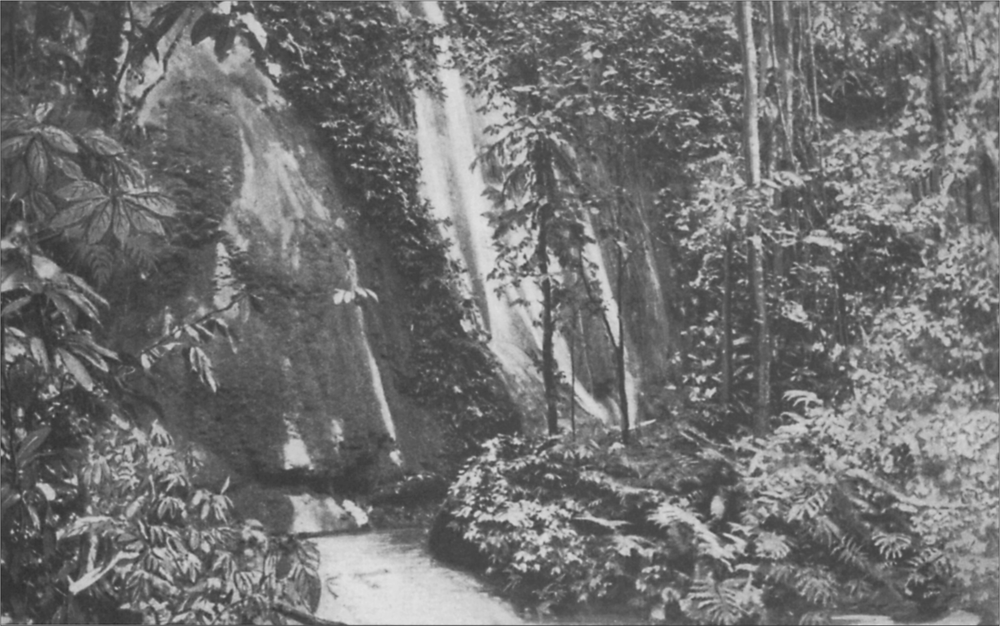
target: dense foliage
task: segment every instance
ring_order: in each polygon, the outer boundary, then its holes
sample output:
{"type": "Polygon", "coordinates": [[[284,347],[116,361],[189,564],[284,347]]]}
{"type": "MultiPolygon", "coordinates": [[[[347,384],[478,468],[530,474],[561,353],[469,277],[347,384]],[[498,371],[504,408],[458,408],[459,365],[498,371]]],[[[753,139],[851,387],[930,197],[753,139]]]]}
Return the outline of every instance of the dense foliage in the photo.
{"type": "MultiPolygon", "coordinates": [[[[149,176],[107,126],[122,109],[107,66],[117,56],[124,17],[115,7],[11,3],[4,7],[2,186],[2,330],[3,336],[0,507],[3,516],[2,543],[3,615],[20,622],[252,622],[281,619],[280,611],[308,609],[315,600],[315,555],[295,540],[269,536],[255,521],[234,521],[225,485],[194,484],[193,465],[157,423],[143,423],[141,407],[149,404],[138,383],[156,377],[155,363],[172,355],[184,356],[192,374],[214,391],[217,385],[202,344],[217,335],[232,339],[219,311],[165,323],[162,335],[133,353],[110,350],[103,323],[111,305],[99,291],[112,281],[137,284],[147,279],[172,241],[176,203],[149,182],[149,176]],[[87,46],[72,47],[90,26],[94,29],[87,46]]],[[[181,12],[171,7],[155,13],[149,27],[165,32],[181,12]]],[[[133,45],[121,71],[144,58],[133,45]]]]}
{"type": "MultiPolygon", "coordinates": [[[[672,548],[642,521],[654,513],[596,497],[589,481],[612,481],[569,443],[541,453],[528,443],[498,444],[466,470],[454,487],[444,518],[488,559],[491,570],[545,604],[570,605],[581,600],[652,592],[646,606],[672,605],[693,620],[719,622],[809,619],[825,607],[893,607],[903,613],[957,602],[985,609],[996,597],[997,378],[1000,374],[998,285],[997,86],[995,7],[966,3],[753,3],[751,32],[738,42],[732,6],[686,3],[648,4],[477,3],[449,6],[472,91],[508,115],[492,129],[497,139],[483,157],[491,176],[524,197],[501,208],[499,225],[533,210],[525,157],[507,148],[549,136],[558,158],[564,234],[588,217],[571,210],[579,201],[589,208],[619,251],[627,246],[628,220],[622,220],[621,198],[655,189],[659,200],[644,219],[659,221],[677,273],[679,310],[686,323],[681,368],[687,407],[673,418],[704,432],[703,455],[721,445],[733,475],[728,483],[700,485],[682,499],[674,486],[648,498],[672,503],[657,519],[694,533],[675,541],[699,556],[687,562],[674,553],[655,585],[641,574],[672,548]],[[757,144],[738,137],[740,80],[758,83],[757,144]],[[762,184],[744,182],[748,148],[760,153],[762,184]],[[648,552],[614,551],[634,533],[655,544],[648,552]],[[755,49],[759,62],[735,68],[743,42],[755,49]],[[604,535],[578,521],[602,517],[604,535]],[[602,167],[620,172],[607,179],[592,175],[602,167]],[[597,181],[605,190],[588,190],[580,180],[597,181]],[[762,440],[741,438],[750,426],[762,440]],[[488,160],[499,148],[506,158],[488,160]]],[[[677,452],[671,437],[619,452],[625,457],[655,455],[653,465],[674,472],[677,452]]],[[[538,233],[539,216],[521,219],[538,233]]]]}
{"type": "Polygon", "coordinates": [[[19,620],[86,621],[138,616],[148,621],[259,621],[315,601],[315,555],[293,541],[265,535],[255,523],[232,521],[225,485],[194,485],[189,463],[155,422],[137,425],[138,381],[155,378],[155,361],[177,354],[207,387],[218,387],[202,343],[231,336],[218,311],[168,324],[160,337],[132,354],[109,350],[107,285],[137,284],[165,268],[162,258],[195,237],[215,237],[213,217],[175,205],[131,155],[143,137],[132,124],[146,94],[121,94],[121,84],[152,56],[166,69],[176,42],[160,45],[186,19],[191,42],[210,40],[220,61],[242,44],[321,136],[356,208],[352,228],[377,234],[404,283],[413,343],[396,364],[400,390],[446,417],[456,456],[482,450],[454,483],[435,532],[460,536],[475,563],[546,610],[597,602],[626,602],[655,618],[717,623],[823,621],[835,609],[880,610],[906,618],[960,604],[985,611],[998,586],[998,379],[1000,375],[998,7],[992,3],[806,2],[744,4],[740,29],[727,3],[448,3],[446,26],[390,3],[168,3],[138,18],[131,3],[3,3],[2,249],[3,387],[2,412],[3,613],[19,620]],[[436,73],[443,44],[491,124],[476,167],[490,183],[499,279],[536,282],[542,291],[543,373],[549,431],[557,434],[560,405],[553,334],[581,311],[611,319],[582,248],[596,244],[608,258],[620,326],[606,323],[621,407],[626,409],[624,284],[649,269],[632,261],[653,244],[671,261],[674,321],[683,328],[676,358],[684,406],[634,441],[591,440],[533,442],[510,436],[519,421],[462,291],[438,229],[419,194],[419,164],[413,138],[413,89],[439,94],[436,73]]]}
{"type": "Polygon", "coordinates": [[[471,334],[472,302],[463,302],[457,289],[457,269],[449,261],[441,235],[418,192],[419,170],[416,146],[401,130],[413,123],[412,90],[418,85],[435,91],[435,29],[422,20],[407,19],[391,4],[362,2],[358,3],[276,3],[259,6],[258,17],[271,36],[267,48],[270,58],[281,66],[275,80],[301,112],[314,123],[335,161],[343,167],[345,184],[357,203],[359,226],[385,237],[387,248],[412,298],[413,347],[401,367],[401,390],[443,415],[452,431],[454,452],[459,455],[475,449],[484,438],[499,432],[512,432],[517,426],[516,410],[497,384],[496,365],[480,337],[471,334]]]}

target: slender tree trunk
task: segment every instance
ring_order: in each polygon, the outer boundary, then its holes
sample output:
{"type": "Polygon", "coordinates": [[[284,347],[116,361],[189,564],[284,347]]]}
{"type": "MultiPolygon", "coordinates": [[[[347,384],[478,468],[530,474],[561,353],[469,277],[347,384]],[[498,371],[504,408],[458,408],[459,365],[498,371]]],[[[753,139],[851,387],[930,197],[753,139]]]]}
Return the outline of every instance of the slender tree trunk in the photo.
{"type": "Polygon", "coordinates": [[[746,179],[749,186],[754,187],[760,185],[761,175],[760,144],[758,125],[758,94],[756,77],[757,69],[757,56],[753,39],[751,2],[742,1],[737,3],[739,32],[743,50],[743,66],[744,88],[743,94],[744,108],[743,148],[746,167],[746,179]]]}
{"type": "MultiPolygon", "coordinates": [[[[767,323],[766,288],[764,280],[762,240],[760,234],[760,221],[755,215],[751,222],[751,259],[754,299],[758,325],[756,374],[757,384],[757,398],[754,416],[754,430],[756,435],[763,435],[767,429],[767,419],[770,408],[770,353],[767,323]]],[[[752,5],[748,2],[738,2],[739,30],[743,54],[744,94],[744,151],[746,158],[746,178],[749,188],[759,187],[761,178],[760,155],[760,144],[756,128],[757,108],[756,66],[757,62],[752,25],[752,5]]]]}
{"type": "Polygon", "coordinates": [[[773,30],[772,42],[779,81],[778,108],[783,137],[783,146],[786,154],[784,167],[795,169],[794,144],[794,85],[793,48],[790,7],[791,3],[783,1],[775,3],[770,2],[773,17],[772,24],[773,30]]]}
{"type": "Polygon", "coordinates": [[[619,401],[622,414],[622,443],[629,444],[630,432],[629,403],[628,404],[626,377],[624,314],[622,303],[623,299],[623,286],[625,275],[625,265],[627,260],[620,244],[617,248],[617,286],[616,303],[618,307],[618,344],[616,352],[616,363],[619,401]]]}
{"type": "Polygon", "coordinates": [[[722,331],[721,378],[721,403],[724,410],[728,412],[728,408],[731,402],[732,386],[732,262],[733,236],[727,210],[723,236],[724,243],[723,272],[722,331]]]}
{"type": "MultiPolygon", "coordinates": [[[[929,35],[930,96],[931,112],[936,141],[938,150],[942,152],[947,141],[947,115],[945,102],[946,86],[946,76],[945,51],[938,22],[939,7],[936,2],[929,2],[925,5],[926,13],[926,24],[929,35]]],[[[932,170],[930,184],[932,193],[938,193],[941,189],[941,175],[940,160],[942,155],[938,154],[937,158],[938,162],[932,170]]]]}
{"type": "Polygon", "coordinates": [[[550,270],[550,261],[548,241],[551,218],[554,212],[555,194],[555,180],[550,156],[544,148],[538,147],[535,156],[535,170],[538,183],[536,191],[543,204],[538,216],[538,226],[539,238],[536,252],[541,276],[541,287],[543,302],[543,312],[542,329],[543,333],[542,350],[542,365],[547,427],[550,435],[558,435],[558,393],[554,352],[554,333],[555,329],[554,312],[555,307],[550,270]]]}
{"type": "Polygon", "coordinates": [[[554,320],[553,311],[554,307],[547,244],[549,221],[547,211],[543,210],[539,220],[539,269],[542,275],[541,286],[543,301],[543,325],[542,360],[544,391],[546,406],[546,417],[549,435],[554,435],[558,433],[558,391],[556,387],[556,378],[554,352],[554,320]]]}
{"type": "Polygon", "coordinates": [[[812,18],[812,0],[807,0],[806,4],[807,38],[810,71],[811,73],[813,128],[814,145],[816,152],[817,165],[820,171],[821,178],[825,179],[824,161],[821,147],[819,143],[821,139],[820,114],[820,96],[819,98],[817,71],[815,57],[812,18]]]}
{"type": "Polygon", "coordinates": [[[576,436],[576,425],[575,416],[576,402],[575,397],[576,375],[576,364],[575,351],[577,319],[579,314],[574,305],[572,331],[569,336],[570,364],[570,384],[571,388],[570,399],[570,417],[571,431],[575,441],[576,436]]]}

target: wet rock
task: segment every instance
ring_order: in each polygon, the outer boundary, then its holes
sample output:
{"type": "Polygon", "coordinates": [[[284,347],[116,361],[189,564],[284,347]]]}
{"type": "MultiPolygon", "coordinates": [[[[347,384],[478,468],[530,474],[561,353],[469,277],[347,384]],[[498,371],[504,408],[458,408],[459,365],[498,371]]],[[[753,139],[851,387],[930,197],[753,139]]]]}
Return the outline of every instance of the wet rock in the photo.
{"type": "Polygon", "coordinates": [[[289,533],[306,535],[348,532],[364,529],[368,524],[367,513],[348,499],[339,502],[334,497],[319,495],[305,491],[293,492],[250,485],[231,494],[231,498],[240,517],[244,519],[258,519],[270,532],[289,533]]]}

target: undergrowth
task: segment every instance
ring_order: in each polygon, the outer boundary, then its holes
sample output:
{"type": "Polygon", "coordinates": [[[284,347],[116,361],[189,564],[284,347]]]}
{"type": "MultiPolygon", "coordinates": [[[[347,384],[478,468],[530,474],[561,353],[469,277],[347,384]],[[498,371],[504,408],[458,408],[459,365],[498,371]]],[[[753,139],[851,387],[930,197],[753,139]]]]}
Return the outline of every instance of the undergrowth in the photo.
{"type": "Polygon", "coordinates": [[[598,440],[581,442],[500,437],[489,442],[484,453],[471,461],[451,488],[434,533],[456,533],[487,574],[501,582],[509,593],[529,600],[542,612],[625,603],[657,620],[723,624],[750,623],[824,623],[833,611],[875,611],[901,618],[935,615],[957,601],[976,604],[973,591],[990,575],[976,564],[961,559],[942,535],[960,535],[952,502],[912,499],[900,487],[906,461],[874,463],[863,451],[865,436],[845,436],[853,430],[846,415],[811,404],[806,416],[793,416],[766,441],[743,439],[725,445],[712,442],[693,426],[647,432],[644,442],[631,447],[598,440]],[[952,524],[934,531],[927,522],[950,517],[952,524]]]}

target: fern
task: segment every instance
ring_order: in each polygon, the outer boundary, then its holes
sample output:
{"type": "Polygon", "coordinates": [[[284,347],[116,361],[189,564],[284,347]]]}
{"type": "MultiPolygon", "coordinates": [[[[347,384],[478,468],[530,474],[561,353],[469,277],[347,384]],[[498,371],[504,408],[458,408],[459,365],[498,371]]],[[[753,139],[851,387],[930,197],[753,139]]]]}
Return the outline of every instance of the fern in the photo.
{"type": "Polygon", "coordinates": [[[821,511],[825,508],[830,497],[831,492],[830,488],[820,487],[804,498],[800,499],[793,503],[788,512],[788,517],[789,521],[808,520],[817,517],[821,511]]]}
{"type": "Polygon", "coordinates": [[[724,546],[717,535],[703,522],[696,515],[685,509],[669,502],[664,502],[649,516],[649,520],[663,528],[668,528],[679,525],[685,526],[695,533],[699,547],[703,553],[729,566],[740,551],[735,544],[724,546]]]}
{"type": "Polygon", "coordinates": [[[885,560],[892,562],[898,561],[906,550],[910,548],[912,544],[911,538],[906,535],[895,533],[886,533],[875,530],[872,536],[872,541],[878,550],[881,557],[885,560]]]}
{"type": "Polygon", "coordinates": [[[788,538],[779,534],[765,531],[760,533],[756,538],[755,547],[757,556],[766,560],[777,561],[784,559],[790,554],[791,550],[788,538]]]}
{"type": "Polygon", "coordinates": [[[795,582],[795,589],[799,595],[814,605],[825,606],[832,606],[839,595],[838,585],[831,574],[823,568],[802,568],[795,582]]]}
{"type": "Polygon", "coordinates": [[[718,583],[710,573],[707,577],[695,580],[687,597],[680,604],[688,616],[700,621],[707,618],[708,623],[726,625],[735,624],[756,613],[760,607],[761,594],[759,589],[753,586],[751,577],[731,578],[718,583]]]}

